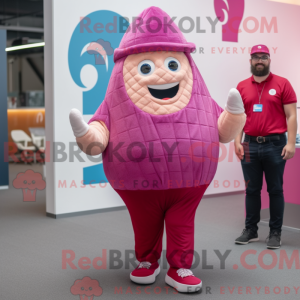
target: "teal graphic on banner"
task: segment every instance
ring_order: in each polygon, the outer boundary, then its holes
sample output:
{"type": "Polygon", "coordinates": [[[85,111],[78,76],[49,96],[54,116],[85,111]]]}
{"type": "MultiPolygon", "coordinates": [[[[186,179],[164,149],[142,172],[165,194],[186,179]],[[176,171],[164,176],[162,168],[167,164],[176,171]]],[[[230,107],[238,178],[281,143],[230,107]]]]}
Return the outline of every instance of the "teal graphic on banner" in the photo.
{"type": "MultiPolygon", "coordinates": [[[[104,99],[113,67],[114,67],[113,56],[114,49],[118,47],[123,36],[129,24],[125,18],[115,12],[106,10],[100,10],[91,13],[80,20],[73,33],[69,44],[68,59],[70,73],[74,82],[83,89],[88,89],[82,82],[83,67],[88,66],[94,68],[97,75],[97,80],[93,87],[82,92],[83,110],[83,115],[93,115],[104,99]]],[[[83,179],[85,184],[93,183],[108,182],[104,172],[102,164],[83,169],[83,179]]]]}
{"type": "Polygon", "coordinates": [[[85,185],[99,183],[101,184],[102,183],[108,182],[105,175],[103,167],[103,164],[96,164],[98,165],[87,167],[86,166],[83,170],[83,176],[84,180],[83,184],[85,185]]]}
{"type": "Polygon", "coordinates": [[[7,111],[7,55],[5,50],[6,46],[6,30],[0,30],[0,67],[1,65],[0,72],[0,129],[1,127],[0,134],[0,189],[9,185],[8,172],[9,171],[8,164],[8,150],[3,147],[8,147],[8,134],[7,111]]]}

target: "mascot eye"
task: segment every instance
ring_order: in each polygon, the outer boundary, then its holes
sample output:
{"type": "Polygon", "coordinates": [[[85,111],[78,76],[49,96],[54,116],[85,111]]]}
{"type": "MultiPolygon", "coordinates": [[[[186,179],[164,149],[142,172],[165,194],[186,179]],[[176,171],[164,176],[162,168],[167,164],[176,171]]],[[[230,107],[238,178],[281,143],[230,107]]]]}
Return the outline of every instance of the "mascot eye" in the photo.
{"type": "Polygon", "coordinates": [[[151,75],[154,71],[155,70],[155,66],[153,62],[150,60],[145,60],[141,62],[140,62],[138,66],[138,71],[140,75],[145,76],[151,75]]]}
{"type": "Polygon", "coordinates": [[[170,70],[175,72],[179,71],[181,67],[180,62],[176,59],[172,57],[169,57],[165,60],[164,64],[166,68],[170,70]]]}
{"type": "Polygon", "coordinates": [[[173,71],[176,71],[178,68],[178,63],[175,61],[170,61],[168,64],[169,69],[173,71]]]}
{"type": "Polygon", "coordinates": [[[151,66],[148,64],[143,64],[141,67],[141,71],[143,74],[147,74],[151,72],[151,66]]]}

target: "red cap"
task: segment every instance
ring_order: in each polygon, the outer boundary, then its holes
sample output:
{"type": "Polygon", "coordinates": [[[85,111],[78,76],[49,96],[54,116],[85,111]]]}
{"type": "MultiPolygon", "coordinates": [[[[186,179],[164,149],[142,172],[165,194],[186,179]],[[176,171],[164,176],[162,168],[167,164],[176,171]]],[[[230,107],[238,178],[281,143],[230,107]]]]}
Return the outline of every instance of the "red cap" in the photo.
{"type": "Polygon", "coordinates": [[[260,44],[261,45],[256,45],[252,47],[250,55],[251,54],[252,56],[252,54],[257,53],[265,53],[269,55],[270,57],[270,53],[268,47],[264,45],[260,44]]]}

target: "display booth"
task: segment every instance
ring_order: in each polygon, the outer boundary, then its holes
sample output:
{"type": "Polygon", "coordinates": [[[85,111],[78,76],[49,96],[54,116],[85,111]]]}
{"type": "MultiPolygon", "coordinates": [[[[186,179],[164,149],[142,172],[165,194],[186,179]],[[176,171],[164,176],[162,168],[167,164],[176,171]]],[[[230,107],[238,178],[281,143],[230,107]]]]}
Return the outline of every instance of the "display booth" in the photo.
{"type": "MultiPolygon", "coordinates": [[[[119,0],[109,2],[69,0],[50,0],[44,2],[45,50],[45,113],[46,139],[49,144],[47,150],[50,154],[46,166],[46,183],[47,215],[56,218],[76,214],[88,213],[124,207],[124,203],[108,183],[103,170],[101,156],[89,157],[78,150],[69,121],[69,113],[72,108],[77,108],[83,113],[85,121],[89,120],[103,100],[113,66],[113,50],[117,48],[129,22],[150,4],[142,1],[133,0],[129,3],[119,0]],[[104,43],[108,46],[105,59],[92,45],[104,43]]],[[[169,14],[185,36],[186,40],[196,44],[196,49],[192,56],[204,80],[213,99],[224,108],[229,90],[237,85],[240,81],[250,77],[249,52],[252,46],[261,43],[266,44],[271,52],[271,69],[273,73],[287,78],[300,96],[300,75],[299,71],[300,59],[299,53],[300,39],[296,38],[300,24],[299,7],[271,1],[248,0],[234,1],[202,1],[190,0],[182,2],[162,1],[152,0],[151,5],[158,6],[169,14]]],[[[213,181],[207,190],[206,195],[219,194],[229,192],[243,192],[244,182],[240,163],[234,153],[233,142],[226,144],[220,144],[220,154],[217,172],[213,181]]]]}

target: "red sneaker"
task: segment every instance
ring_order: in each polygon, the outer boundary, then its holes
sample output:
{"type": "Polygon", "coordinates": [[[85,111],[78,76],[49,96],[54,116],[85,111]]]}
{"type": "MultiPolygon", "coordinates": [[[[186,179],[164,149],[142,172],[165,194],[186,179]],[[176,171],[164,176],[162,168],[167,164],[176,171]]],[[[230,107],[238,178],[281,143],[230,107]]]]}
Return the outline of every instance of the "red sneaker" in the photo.
{"type": "Polygon", "coordinates": [[[158,263],[156,262],[151,264],[150,262],[140,262],[138,266],[135,270],[131,272],[130,277],[131,280],[136,283],[143,284],[150,284],[155,282],[156,277],[160,272],[160,267],[158,263]]]}
{"type": "Polygon", "coordinates": [[[173,268],[171,267],[168,271],[165,278],[165,282],[169,285],[173,287],[179,292],[187,293],[200,291],[202,287],[202,281],[198,278],[194,276],[192,271],[188,269],[179,268],[181,269],[173,268]]]}

